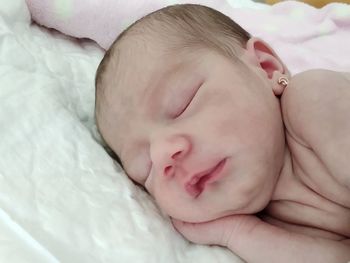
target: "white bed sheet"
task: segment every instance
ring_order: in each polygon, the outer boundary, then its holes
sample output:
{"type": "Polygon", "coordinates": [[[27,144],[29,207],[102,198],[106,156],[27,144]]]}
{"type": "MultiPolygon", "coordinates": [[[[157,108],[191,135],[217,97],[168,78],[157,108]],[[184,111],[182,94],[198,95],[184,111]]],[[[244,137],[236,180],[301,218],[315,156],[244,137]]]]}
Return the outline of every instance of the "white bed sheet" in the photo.
{"type": "Polygon", "coordinates": [[[30,24],[30,15],[23,0],[0,0],[0,133],[1,137],[0,150],[0,262],[72,262],[76,263],[125,262],[241,262],[232,253],[223,248],[194,245],[190,244],[174,231],[168,219],[162,215],[147,195],[131,183],[114,163],[97,141],[93,119],[94,97],[94,72],[104,52],[91,41],[78,41],[30,24]]]}

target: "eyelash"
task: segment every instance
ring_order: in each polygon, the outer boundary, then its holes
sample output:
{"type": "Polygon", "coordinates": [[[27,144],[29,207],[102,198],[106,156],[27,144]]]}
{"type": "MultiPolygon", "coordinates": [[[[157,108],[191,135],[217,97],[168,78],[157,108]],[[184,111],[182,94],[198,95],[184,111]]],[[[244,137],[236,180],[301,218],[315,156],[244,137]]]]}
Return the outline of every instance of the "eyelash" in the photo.
{"type": "Polygon", "coordinates": [[[185,112],[192,102],[197,93],[199,89],[203,83],[201,83],[195,91],[193,95],[190,99],[185,105],[185,106],[180,109],[182,110],[179,110],[177,114],[175,114],[174,118],[178,118],[180,116],[185,112]]]}

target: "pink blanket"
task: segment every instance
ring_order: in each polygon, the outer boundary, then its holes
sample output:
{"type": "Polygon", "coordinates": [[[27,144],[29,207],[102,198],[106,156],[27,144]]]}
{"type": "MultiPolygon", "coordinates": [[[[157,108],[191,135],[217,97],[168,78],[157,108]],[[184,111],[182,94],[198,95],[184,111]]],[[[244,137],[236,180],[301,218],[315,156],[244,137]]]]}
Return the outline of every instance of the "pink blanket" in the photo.
{"type": "Polygon", "coordinates": [[[328,5],[321,9],[317,9],[303,3],[291,1],[282,2],[273,6],[256,4],[248,0],[197,0],[193,1],[177,0],[131,0],[127,1],[111,0],[26,0],[34,21],[49,28],[54,28],[68,35],[80,38],[87,38],[95,40],[102,47],[107,49],[120,32],[137,19],[150,12],[165,6],[169,4],[187,2],[203,4],[215,8],[231,17],[253,35],[263,38],[275,49],[290,69],[291,73],[295,73],[312,68],[325,68],[343,71],[350,71],[350,5],[336,3],[328,5]],[[254,8],[236,8],[238,3],[245,1],[249,4],[237,6],[248,6],[254,8]]]}

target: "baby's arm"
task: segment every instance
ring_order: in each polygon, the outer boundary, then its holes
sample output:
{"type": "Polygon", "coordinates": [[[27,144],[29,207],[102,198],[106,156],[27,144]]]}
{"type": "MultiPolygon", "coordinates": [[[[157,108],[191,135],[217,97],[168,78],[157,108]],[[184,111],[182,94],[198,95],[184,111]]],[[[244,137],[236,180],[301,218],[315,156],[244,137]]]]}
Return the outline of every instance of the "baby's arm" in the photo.
{"type": "Polygon", "coordinates": [[[350,259],[350,246],[341,242],[325,239],[312,237],[287,231],[269,224],[252,215],[234,215],[203,223],[186,223],[174,221],[175,228],[189,240],[195,243],[202,244],[227,246],[233,252],[249,263],[261,263],[265,262],[272,263],[276,262],[297,263],[303,262],[334,263],[348,262],[350,259]]]}

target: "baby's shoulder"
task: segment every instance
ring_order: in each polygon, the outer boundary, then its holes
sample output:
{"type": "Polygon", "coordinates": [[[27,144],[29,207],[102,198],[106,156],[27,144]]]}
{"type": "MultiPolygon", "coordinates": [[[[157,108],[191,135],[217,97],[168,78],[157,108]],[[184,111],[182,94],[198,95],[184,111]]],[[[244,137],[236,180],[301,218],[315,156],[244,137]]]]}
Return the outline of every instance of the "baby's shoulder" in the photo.
{"type": "Polygon", "coordinates": [[[308,92],[304,95],[308,95],[310,91],[316,92],[325,91],[328,93],[333,92],[339,87],[337,86],[345,84],[349,85],[350,81],[350,73],[346,72],[341,72],[323,69],[313,69],[306,71],[302,72],[295,75],[291,78],[289,86],[289,90],[293,89],[294,91],[303,92],[308,92]]]}
{"type": "Polygon", "coordinates": [[[297,74],[291,78],[290,82],[282,95],[281,104],[283,117],[287,130],[301,143],[305,145],[310,144],[309,140],[313,140],[321,136],[320,132],[327,126],[332,125],[341,125],[338,119],[333,116],[347,116],[350,112],[350,73],[332,71],[321,69],[314,69],[297,74]]]}

